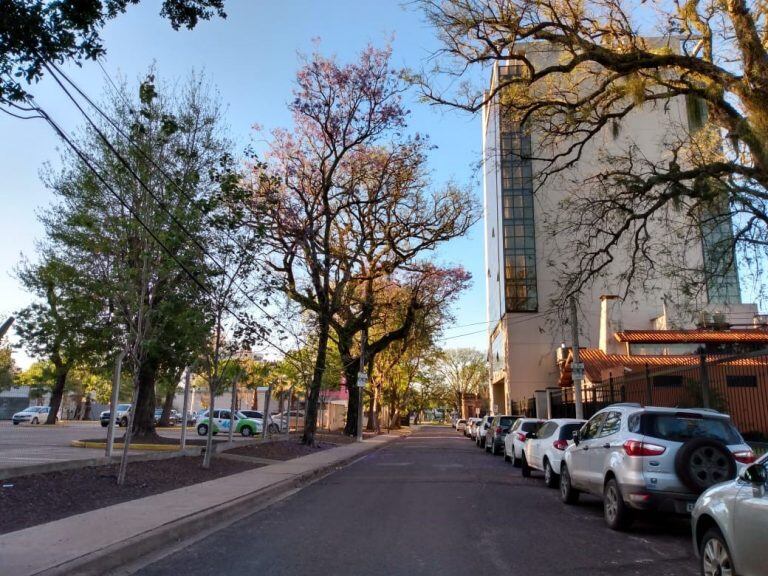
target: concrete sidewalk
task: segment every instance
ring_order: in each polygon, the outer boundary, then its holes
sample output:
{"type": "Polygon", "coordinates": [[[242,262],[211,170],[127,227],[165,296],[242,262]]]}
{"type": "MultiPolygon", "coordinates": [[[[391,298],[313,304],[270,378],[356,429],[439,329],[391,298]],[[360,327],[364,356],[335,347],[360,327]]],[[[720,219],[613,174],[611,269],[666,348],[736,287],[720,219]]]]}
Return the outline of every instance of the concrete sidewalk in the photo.
{"type": "Polygon", "coordinates": [[[374,437],[363,442],[344,445],[292,460],[255,469],[218,479],[123,503],[0,536],[0,564],[3,574],[25,575],[102,574],[217,525],[224,519],[247,515],[253,506],[288,491],[401,437],[400,435],[374,437]]]}

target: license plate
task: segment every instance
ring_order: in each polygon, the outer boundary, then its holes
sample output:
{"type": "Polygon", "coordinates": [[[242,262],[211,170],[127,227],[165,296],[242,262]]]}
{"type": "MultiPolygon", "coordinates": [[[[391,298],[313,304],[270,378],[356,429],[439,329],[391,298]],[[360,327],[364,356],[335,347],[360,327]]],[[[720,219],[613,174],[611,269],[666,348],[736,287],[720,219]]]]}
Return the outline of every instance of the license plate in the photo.
{"type": "Polygon", "coordinates": [[[686,512],[690,513],[693,512],[695,504],[695,502],[687,502],[686,505],[686,512]]]}

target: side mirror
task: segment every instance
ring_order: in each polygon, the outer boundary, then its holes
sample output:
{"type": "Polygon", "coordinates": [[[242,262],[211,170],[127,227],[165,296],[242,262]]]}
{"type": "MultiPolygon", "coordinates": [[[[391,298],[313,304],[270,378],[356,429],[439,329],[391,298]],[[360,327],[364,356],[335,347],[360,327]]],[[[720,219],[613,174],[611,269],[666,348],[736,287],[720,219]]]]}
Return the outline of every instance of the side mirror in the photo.
{"type": "Polygon", "coordinates": [[[580,433],[578,430],[574,430],[572,434],[573,440],[575,445],[578,445],[580,442],[580,433]]]}
{"type": "Polygon", "coordinates": [[[526,434],[526,439],[536,439],[537,437],[536,433],[532,431],[526,434]]]}
{"type": "Polygon", "coordinates": [[[764,464],[753,464],[746,468],[741,477],[746,481],[752,484],[761,486],[765,484],[768,478],[764,464]]]}

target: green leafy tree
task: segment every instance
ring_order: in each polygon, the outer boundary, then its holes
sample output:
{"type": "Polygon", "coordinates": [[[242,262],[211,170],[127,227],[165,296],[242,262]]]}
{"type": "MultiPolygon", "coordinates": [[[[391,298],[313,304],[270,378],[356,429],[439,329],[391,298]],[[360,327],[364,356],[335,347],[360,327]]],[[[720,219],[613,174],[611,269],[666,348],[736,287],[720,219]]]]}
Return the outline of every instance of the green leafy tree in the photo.
{"type": "Polygon", "coordinates": [[[5,339],[0,342],[0,391],[6,390],[14,386],[15,374],[16,370],[14,361],[12,355],[12,349],[5,339]]]}

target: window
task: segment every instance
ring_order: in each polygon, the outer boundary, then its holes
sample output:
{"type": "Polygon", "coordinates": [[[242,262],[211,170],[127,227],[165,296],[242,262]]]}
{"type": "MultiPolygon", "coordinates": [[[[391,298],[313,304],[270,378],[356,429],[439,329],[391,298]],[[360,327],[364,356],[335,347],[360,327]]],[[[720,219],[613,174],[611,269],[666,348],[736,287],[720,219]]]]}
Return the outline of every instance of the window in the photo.
{"type": "Polygon", "coordinates": [[[683,382],[683,377],[680,375],[660,375],[658,376],[652,376],[652,382],[654,387],[664,388],[681,387],[683,382]]]}
{"type": "Polygon", "coordinates": [[[561,427],[558,436],[560,440],[571,440],[573,437],[573,432],[579,429],[583,424],[574,423],[572,424],[566,424],[561,427]]]}
{"type": "Polygon", "coordinates": [[[754,375],[726,375],[726,382],[728,387],[757,387],[757,377],[754,375]]]}
{"type": "Polygon", "coordinates": [[[520,427],[521,432],[529,432],[536,431],[542,423],[539,421],[526,421],[520,427]]]}
{"type": "Polygon", "coordinates": [[[646,413],[642,418],[642,426],[644,434],[652,437],[679,442],[685,442],[691,439],[703,437],[716,439],[726,444],[736,444],[744,442],[729,420],[722,418],[707,418],[697,414],[682,413],[670,414],[646,413]]]}
{"type": "Polygon", "coordinates": [[[616,433],[620,430],[621,422],[621,412],[609,412],[606,418],[602,428],[600,432],[599,437],[603,437],[611,435],[616,433]]]}
{"type": "Polygon", "coordinates": [[[545,439],[551,437],[557,428],[557,424],[553,422],[548,422],[542,425],[537,434],[539,439],[545,439]]]}
{"type": "Polygon", "coordinates": [[[606,413],[600,413],[591,419],[583,426],[582,431],[581,439],[586,440],[591,439],[596,437],[603,423],[606,418],[606,413]]]}

